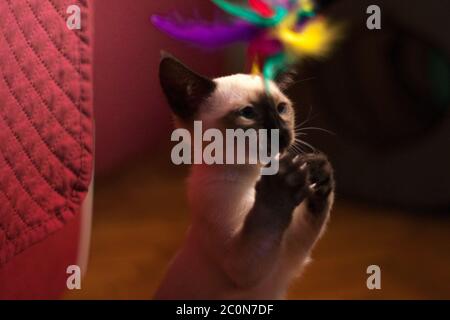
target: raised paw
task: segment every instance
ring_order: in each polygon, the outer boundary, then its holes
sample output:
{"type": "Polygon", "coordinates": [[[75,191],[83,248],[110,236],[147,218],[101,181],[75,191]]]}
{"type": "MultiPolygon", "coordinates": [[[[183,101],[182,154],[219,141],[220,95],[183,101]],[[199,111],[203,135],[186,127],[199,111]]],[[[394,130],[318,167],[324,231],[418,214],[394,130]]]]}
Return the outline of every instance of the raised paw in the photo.
{"type": "Polygon", "coordinates": [[[278,174],[262,176],[256,187],[256,200],[261,202],[266,206],[279,212],[286,212],[286,214],[292,214],[293,209],[299,205],[304,200],[308,193],[308,172],[306,163],[304,158],[290,154],[289,154],[280,159],[279,164],[279,169],[278,174]]]}
{"type": "Polygon", "coordinates": [[[314,214],[319,214],[327,211],[330,205],[330,196],[334,191],[335,185],[332,166],[325,155],[320,153],[315,154],[310,154],[303,156],[304,161],[307,165],[308,177],[309,182],[308,191],[308,209],[314,214]]]}

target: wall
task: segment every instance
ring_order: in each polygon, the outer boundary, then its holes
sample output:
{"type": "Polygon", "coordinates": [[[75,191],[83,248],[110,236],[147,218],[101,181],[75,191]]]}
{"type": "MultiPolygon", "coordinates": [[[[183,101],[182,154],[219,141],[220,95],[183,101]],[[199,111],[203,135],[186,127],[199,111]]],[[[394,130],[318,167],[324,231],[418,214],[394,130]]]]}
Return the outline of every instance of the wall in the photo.
{"type": "Polygon", "coordinates": [[[222,53],[208,53],[182,44],[157,31],[151,24],[149,20],[150,15],[154,13],[164,14],[176,11],[185,16],[192,17],[197,9],[199,15],[208,18],[212,16],[213,7],[209,1],[199,0],[173,0],[169,1],[149,0],[135,0],[131,1],[115,0],[94,0],[95,10],[94,101],[96,120],[96,164],[97,174],[104,174],[143,153],[151,151],[162,139],[166,139],[171,123],[168,108],[162,95],[157,78],[157,68],[160,58],[160,49],[168,51],[198,71],[211,76],[221,75],[222,53]]]}

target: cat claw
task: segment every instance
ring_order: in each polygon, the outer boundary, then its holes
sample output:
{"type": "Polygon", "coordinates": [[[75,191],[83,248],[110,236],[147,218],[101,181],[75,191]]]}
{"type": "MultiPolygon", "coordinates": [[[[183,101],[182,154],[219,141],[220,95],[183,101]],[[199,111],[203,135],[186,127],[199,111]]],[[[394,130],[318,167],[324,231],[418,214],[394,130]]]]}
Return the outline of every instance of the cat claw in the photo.
{"type": "Polygon", "coordinates": [[[317,187],[317,183],[312,183],[314,184],[309,185],[309,189],[312,191],[316,191],[317,187]]]}

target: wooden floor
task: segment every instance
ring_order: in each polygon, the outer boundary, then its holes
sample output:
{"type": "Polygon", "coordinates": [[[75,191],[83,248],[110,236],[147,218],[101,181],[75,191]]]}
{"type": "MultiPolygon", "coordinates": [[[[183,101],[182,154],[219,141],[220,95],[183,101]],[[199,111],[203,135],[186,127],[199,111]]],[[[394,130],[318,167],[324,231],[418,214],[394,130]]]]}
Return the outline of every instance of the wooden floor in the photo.
{"type": "MultiPolygon", "coordinates": [[[[327,232],[313,253],[313,263],[308,266],[302,277],[293,284],[288,298],[296,299],[450,299],[450,220],[443,215],[411,214],[357,203],[347,200],[338,199],[327,232]],[[382,290],[369,291],[366,286],[366,268],[373,264],[380,265],[382,272],[382,290]]],[[[109,177],[97,181],[96,188],[93,233],[89,269],[82,283],[82,290],[65,294],[67,299],[150,299],[167,265],[183,238],[188,223],[184,193],[184,182],[185,170],[149,162],[144,159],[140,164],[134,164],[109,177]]]]}

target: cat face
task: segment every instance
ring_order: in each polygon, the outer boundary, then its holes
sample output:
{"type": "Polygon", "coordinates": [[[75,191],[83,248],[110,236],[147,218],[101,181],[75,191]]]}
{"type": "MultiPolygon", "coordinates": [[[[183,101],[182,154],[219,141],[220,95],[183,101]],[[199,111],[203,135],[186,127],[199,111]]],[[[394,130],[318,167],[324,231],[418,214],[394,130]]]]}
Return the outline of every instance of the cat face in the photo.
{"type": "Polygon", "coordinates": [[[215,79],[212,80],[197,74],[172,57],[164,56],[160,65],[160,79],[161,85],[177,121],[178,126],[189,129],[194,121],[198,120],[202,121],[204,129],[216,128],[223,131],[227,129],[278,129],[280,134],[279,146],[281,152],[285,151],[294,141],[295,113],[291,102],[279,88],[285,88],[289,75],[279,78],[278,84],[270,82],[267,90],[263,78],[259,76],[239,74],[215,79]]]}

